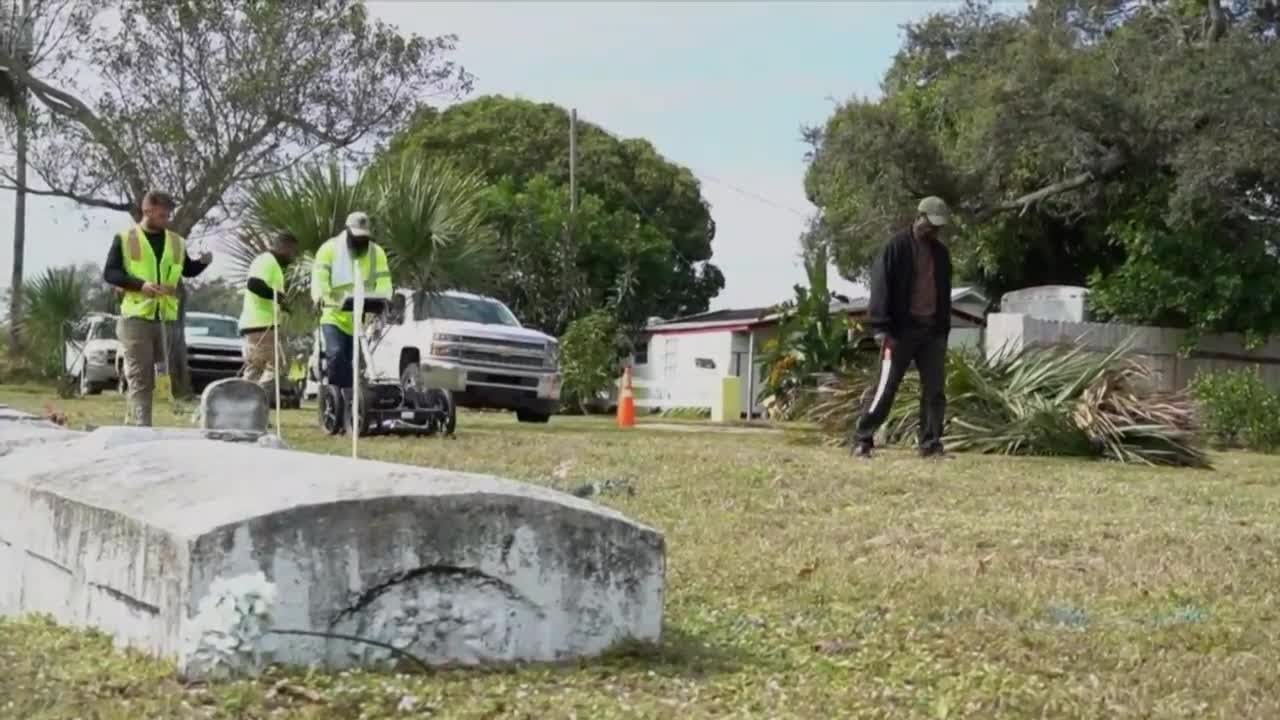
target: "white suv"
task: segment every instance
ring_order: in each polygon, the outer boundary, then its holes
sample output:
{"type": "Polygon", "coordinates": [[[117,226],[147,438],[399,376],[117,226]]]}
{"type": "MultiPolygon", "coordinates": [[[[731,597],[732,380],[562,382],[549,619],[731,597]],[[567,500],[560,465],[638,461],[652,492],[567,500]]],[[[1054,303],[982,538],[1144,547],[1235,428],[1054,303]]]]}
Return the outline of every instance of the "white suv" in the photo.
{"type": "MultiPolygon", "coordinates": [[[[533,329],[524,328],[505,304],[491,297],[453,291],[432,293],[396,290],[388,313],[371,323],[365,337],[369,360],[368,377],[374,380],[416,384],[415,378],[434,375],[451,379],[454,406],[514,411],[521,422],[544,423],[557,411],[560,396],[559,343],[555,338],[533,329]]],[[[315,379],[318,355],[313,353],[310,376],[315,379]]]]}

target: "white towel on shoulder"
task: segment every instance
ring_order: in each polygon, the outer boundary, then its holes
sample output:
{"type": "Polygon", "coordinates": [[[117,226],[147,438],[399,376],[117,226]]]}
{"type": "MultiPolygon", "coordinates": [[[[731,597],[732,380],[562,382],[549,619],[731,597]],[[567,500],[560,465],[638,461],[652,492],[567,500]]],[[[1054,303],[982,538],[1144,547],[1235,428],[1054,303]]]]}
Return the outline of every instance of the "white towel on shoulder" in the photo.
{"type": "Polygon", "coordinates": [[[334,260],[331,269],[330,285],[335,290],[347,290],[353,287],[355,283],[355,275],[354,260],[344,233],[330,240],[336,244],[334,260]]]}

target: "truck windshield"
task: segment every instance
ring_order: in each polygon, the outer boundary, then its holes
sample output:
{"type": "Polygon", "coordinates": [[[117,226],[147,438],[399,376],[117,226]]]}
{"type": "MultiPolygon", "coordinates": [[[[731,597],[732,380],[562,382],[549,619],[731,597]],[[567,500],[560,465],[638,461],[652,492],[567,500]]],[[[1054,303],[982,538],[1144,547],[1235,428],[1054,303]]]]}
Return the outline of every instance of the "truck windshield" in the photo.
{"type": "Polygon", "coordinates": [[[449,295],[422,293],[415,298],[415,320],[439,319],[518,327],[519,323],[512,313],[501,303],[493,300],[449,295]]]}
{"type": "Polygon", "coordinates": [[[90,340],[116,340],[116,323],[110,320],[106,320],[92,324],[88,338],[90,340]]]}
{"type": "Polygon", "coordinates": [[[237,321],[225,318],[209,317],[197,317],[187,316],[185,324],[185,331],[188,336],[223,338],[238,338],[238,328],[237,321]]]}

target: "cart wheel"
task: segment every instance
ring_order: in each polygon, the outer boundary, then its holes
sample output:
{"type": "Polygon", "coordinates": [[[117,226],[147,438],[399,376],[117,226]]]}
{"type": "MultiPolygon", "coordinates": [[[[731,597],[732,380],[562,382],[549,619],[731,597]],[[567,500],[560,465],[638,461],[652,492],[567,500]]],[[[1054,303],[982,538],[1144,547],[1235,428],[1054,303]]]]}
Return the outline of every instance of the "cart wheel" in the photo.
{"type": "Polygon", "coordinates": [[[456,409],[451,392],[443,389],[426,389],[421,395],[425,406],[442,418],[437,421],[437,431],[444,436],[452,436],[456,429],[456,422],[457,418],[456,409]]]}
{"type": "Polygon", "coordinates": [[[353,407],[343,407],[342,415],[344,426],[344,431],[348,433],[358,432],[360,437],[365,437],[371,434],[372,426],[369,420],[369,414],[367,409],[369,406],[369,393],[362,393],[360,400],[360,412],[361,416],[353,419],[352,414],[353,407]]]}
{"type": "Polygon", "coordinates": [[[337,436],[344,432],[346,424],[345,418],[347,414],[341,392],[338,388],[330,386],[323,386],[317,396],[318,413],[320,426],[328,435],[337,436]]]}

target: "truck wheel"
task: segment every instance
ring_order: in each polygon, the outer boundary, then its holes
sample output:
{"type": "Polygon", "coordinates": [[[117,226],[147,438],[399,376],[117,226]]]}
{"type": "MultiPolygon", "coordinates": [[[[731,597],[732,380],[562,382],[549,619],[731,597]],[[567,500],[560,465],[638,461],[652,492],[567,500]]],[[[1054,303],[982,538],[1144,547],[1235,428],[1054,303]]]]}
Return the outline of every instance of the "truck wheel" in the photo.
{"type": "Polygon", "coordinates": [[[516,414],[518,422],[522,423],[537,424],[547,424],[550,419],[550,415],[526,410],[517,410],[516,414]]]}

